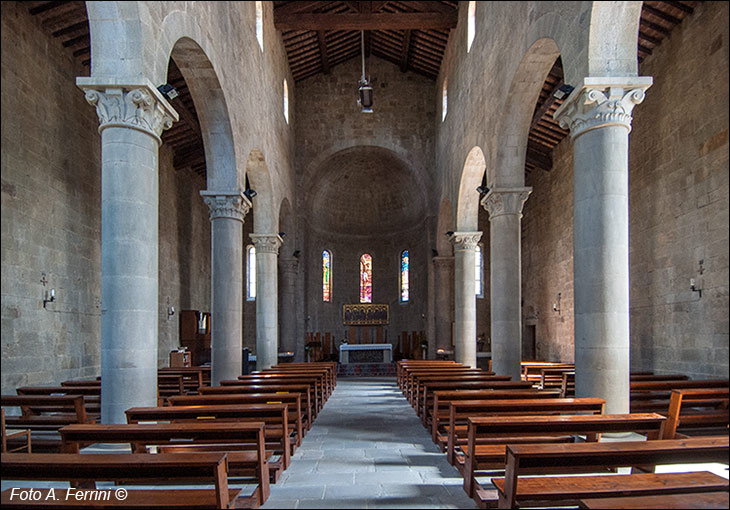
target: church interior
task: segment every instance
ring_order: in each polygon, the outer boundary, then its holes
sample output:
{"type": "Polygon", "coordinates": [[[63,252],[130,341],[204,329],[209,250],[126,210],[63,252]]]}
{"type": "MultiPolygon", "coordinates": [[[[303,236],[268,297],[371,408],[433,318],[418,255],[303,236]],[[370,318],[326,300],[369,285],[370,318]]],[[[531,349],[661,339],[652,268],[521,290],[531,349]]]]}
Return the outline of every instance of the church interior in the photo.
{"type": "Polygon", "coordinates": [[[2,33],[2,504],[35,508],[60,502],[106,507],[283,508],[510,508],[557,505],[573,508],[728,508],[728,308],[730,84],[728,2],[683,0],[610,2],[338,1],[154,2],[2,1],[2,33]]]}

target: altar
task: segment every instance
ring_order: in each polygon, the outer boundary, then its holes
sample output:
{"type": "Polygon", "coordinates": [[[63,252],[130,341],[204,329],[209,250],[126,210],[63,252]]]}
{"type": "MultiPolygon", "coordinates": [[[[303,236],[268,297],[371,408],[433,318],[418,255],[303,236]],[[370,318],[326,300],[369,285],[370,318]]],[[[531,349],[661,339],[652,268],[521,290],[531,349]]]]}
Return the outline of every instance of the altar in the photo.
{"type": "Polygon", "coordinates": [[[343,364],[356,363],[391,363],[392,359],[392,344],[386,343],[381,344],[342,344],[339,346],[340,356],[339,362],[343,364]]]}

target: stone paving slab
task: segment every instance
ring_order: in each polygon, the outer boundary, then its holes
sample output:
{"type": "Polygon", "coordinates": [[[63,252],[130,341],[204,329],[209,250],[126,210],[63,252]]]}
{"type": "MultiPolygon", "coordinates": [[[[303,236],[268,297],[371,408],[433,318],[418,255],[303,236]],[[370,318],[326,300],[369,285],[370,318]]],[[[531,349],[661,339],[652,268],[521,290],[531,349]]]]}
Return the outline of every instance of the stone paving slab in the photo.
{"type": "Polygon", "coordinates": [[[422,426],[413,409],[404,398],[392,377],[349,378],[339,377],[335,390],[294,455],[290,466],[281,476],[278,483],[271,485],[271,497],[261,508],[265,510],[276,508],[465,508],[478,508],[462,489],[463,481],[457,470],[446,461],[446,457],[432,442],[428,431],[422,426]]]}

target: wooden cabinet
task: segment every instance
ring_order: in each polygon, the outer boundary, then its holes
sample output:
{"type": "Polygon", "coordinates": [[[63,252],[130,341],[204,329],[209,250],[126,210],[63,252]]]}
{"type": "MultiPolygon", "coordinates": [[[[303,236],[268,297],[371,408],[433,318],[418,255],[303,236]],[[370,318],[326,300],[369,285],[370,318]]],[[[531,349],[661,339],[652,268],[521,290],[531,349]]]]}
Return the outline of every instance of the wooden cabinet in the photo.
{"type": "Polygon", "coordinates": [[[211,362],[211,313],[203,312],[196,310],[182,310],[180,314],[180,341],[179,345],[186,347],[191,353],[191,362],[193,366],[198,366],[211,362]]]}

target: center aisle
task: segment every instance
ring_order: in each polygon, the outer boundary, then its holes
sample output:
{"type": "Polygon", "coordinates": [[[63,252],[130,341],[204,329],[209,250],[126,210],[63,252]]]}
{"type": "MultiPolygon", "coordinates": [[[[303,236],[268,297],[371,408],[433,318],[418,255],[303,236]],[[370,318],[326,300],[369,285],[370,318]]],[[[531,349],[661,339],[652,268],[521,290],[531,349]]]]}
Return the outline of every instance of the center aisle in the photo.
{"type": "Polygon", "coordinates": [[[447,462],[445,453],[441,453],[398,388],[395,379],[390,377],[348,378],[341,377],[328,401],[292,458],[292,462],[276,484],[271,484],[271,496],[261,509],[286,508],[478,508],[467,496],[462,488],[463,480],[456,469],[447,462]]]}

